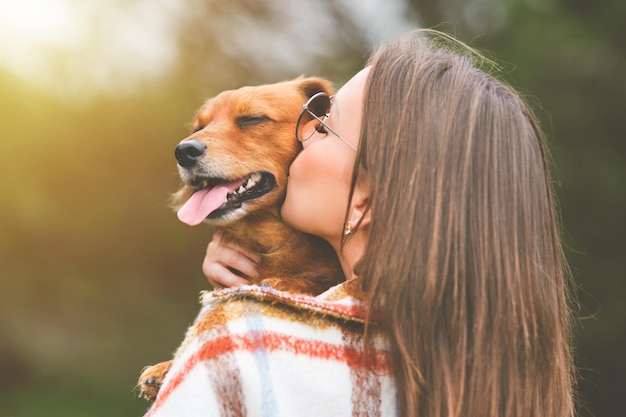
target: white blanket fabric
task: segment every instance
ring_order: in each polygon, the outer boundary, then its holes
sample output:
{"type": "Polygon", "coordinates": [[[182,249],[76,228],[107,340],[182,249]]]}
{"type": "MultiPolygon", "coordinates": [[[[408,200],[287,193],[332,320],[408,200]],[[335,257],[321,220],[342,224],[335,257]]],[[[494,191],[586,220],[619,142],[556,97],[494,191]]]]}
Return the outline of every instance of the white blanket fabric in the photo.
{"type": "Polygon", "coordinates": [[[175,357],[173,366],[146,417],[187,416],[334,416],[396,416],[396,391],[385,341],[379,326],[381,319],[375,317],[370,321],[367,357],[363,348],[363,333],[366,310],[352,289],[357,287],[353,281],[337,286],[317,297],[294,295],[260,286],[250,286],[203,293],[201,310],[175,357]]]}

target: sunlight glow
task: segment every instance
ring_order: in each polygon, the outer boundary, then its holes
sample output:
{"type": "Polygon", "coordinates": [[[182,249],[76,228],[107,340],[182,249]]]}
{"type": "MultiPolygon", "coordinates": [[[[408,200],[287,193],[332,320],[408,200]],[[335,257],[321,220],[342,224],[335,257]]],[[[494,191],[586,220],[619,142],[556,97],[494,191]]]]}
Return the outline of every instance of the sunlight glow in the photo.
{"type": "Polygon", "coordinates": [[[175,66],[181,52],[179,42],[181,34],[189,30],[188,23],[198,25],[202,36],[212,41],[207,45],[215,44],[217,57],[210,58],[211,50],[201,49],[205,57],[199,62],[211,61],[215,63],[214,71],[229,73],[219,66],[219,54],[225,55],[258,73],[290,74],[307,73],[332,52],[332,46],[341,32],[337,27],[336,9],[350,17],[354,25],[374,43],[394,37],[415,25],[403,18],[406,13],[404,1],[391,2],[383,7],[375,0],[337,0],[337,4],[304,0],[266,0],[265,6],[273,18],[261,17],[248,13],[237,13],[245,7],[234,2],[227,7],[221,1],[191,0],[9,0],[0,0],[0,75],[7,72],[29,84],[59,97],[71,100],[87,100],[102,92],[115,94],[135,91],[152,80],[156,80],[175,66]],[[188,18],[195,13],[206,13],[205,23],[188,18]],[[302,25],[302,16],[315,16],[314,24],[302,25]]]}
{"type": "Polygon", "coordinates": [[[72,33],[77,29],[83,29],[76,26],[80,12],[75,8],[71,8],[66,0],[41,1],[37,0],[0,0],[0,27],[4,33],[0,41],[4,49],[10,44],[15,48],[23,47],[27,43],[50,44],[63,44],[71,41],[76,33],[72,33]]]}
{"type": "Polygon", "coordinates": [[[131,2],[119,0],[93,0],[88,2],[71,0],[0,0],[0,69],[7,70],[25,81],[60,95],[80,96],[104,89],[127,89],[141,81],[156,77],[168,69],[176,54],[173,19],[181,4],[174,0],[138,0],[131,2]]]}

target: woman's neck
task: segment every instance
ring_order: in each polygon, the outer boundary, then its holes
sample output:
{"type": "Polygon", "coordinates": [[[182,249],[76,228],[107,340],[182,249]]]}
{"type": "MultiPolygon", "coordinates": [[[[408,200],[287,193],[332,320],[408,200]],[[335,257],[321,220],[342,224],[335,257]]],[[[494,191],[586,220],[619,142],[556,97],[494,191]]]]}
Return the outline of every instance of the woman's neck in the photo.
{"type": "Polygon", "coordinates": [[[364,251],[366,238],[364,231],[358,231],[358,232],[348,237],[342,248],[340,241],[331,244],[335,250],[337,254],[344,274],[347,281],[356,278],[354,271],[355,266],[362,256],[364,251]]]}

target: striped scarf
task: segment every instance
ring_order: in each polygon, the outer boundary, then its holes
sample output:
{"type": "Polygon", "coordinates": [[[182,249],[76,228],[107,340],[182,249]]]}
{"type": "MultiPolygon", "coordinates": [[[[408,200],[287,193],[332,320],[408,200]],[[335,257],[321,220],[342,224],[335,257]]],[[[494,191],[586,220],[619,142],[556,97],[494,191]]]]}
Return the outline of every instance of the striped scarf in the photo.
{"type": "Polygon", "coordinates": [[[396,394],[389,356],[378,316],[371,318],[368,329],[367,348],[364,352],[364,323],[367,311],[363,302],[357,295],[355,280],[337,286],[317,297],[291,294],[263,286],[249,286],[203,293],[201,297],[202,308],[195,322],[188,330],[184,341],[175,356],[173,365],[146,417],[185,416],[304,416],[396,416],[396,394]]]}

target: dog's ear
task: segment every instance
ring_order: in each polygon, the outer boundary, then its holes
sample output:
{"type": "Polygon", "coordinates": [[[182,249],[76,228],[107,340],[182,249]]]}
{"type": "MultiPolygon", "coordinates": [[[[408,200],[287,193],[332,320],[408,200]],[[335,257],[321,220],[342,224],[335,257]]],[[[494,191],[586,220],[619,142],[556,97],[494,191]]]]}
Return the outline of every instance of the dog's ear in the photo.
{"type": "Polygon", "coordinates": [[[332,83],[328,80],[322,78],[316,77],[300,77],[295,80],[297,81],[301,90],[307,98],[311,97],[315,94],[319,92],[324,92],[328,95],[334,94],[334,88],[332,83]]]}

